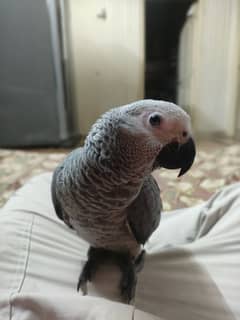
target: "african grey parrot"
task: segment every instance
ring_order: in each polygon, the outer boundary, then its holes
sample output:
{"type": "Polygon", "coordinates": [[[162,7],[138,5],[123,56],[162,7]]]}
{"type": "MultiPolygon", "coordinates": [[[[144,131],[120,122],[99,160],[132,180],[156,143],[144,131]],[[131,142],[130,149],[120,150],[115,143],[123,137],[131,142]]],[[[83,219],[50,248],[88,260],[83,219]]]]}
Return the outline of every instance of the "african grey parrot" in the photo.
{"type": "Polygon", "coordinates": [[[53,175],[52,186],[52,199],[57,214],[68,226],[76,231],[78,235],[89,243],[88,259],[79,277],[78,289],[85,287],[87,281],[91,279],[99,264],[109,259],[113,259],[120,267],[122,274],[120,286],[122,296],[129,302],[132,298],[136,281],[136,271],[143,258],[143,252],[141,248],[158,226],[160,219],[161,207],[160,192],[158,186],[151,173],[157,167],[175,168],[181,168],[180,175],[184,174],[192,165],[195,155],[195,146],[191,134],[190,118],[181,108],[174,104],[169,102],[153,100],[141,100],[128,105],[114,108],[102,115],[92,127],[85,141],[84,146],[73,151],[66,158],[56,169],[53,175]]]}

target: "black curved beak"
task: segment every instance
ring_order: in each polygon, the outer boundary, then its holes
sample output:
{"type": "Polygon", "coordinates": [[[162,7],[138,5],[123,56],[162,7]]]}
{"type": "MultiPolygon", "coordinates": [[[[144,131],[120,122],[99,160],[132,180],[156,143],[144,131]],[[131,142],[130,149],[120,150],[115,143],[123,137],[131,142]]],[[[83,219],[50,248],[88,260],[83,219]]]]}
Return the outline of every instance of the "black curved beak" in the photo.
{"type": "Polygon", "coordinates": [[[196,150],[194,141],[191,137],[186,143],[181,145],[177,142],[173,142],[165,146],[160,152],[157,157],[153,166],[154,170],[158,167],[163,167],[169,169],[176,169],[180,168],[181,169],[178,176],[179,177],[186,173],[190,168],[193,164],[196,153],[196,150]]]}

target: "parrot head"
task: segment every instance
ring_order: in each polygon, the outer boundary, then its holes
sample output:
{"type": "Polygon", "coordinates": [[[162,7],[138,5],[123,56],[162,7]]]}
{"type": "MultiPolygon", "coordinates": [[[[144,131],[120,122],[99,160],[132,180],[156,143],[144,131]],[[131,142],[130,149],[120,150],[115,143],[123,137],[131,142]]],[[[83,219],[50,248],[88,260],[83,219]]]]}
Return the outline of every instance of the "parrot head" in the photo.
{"type": "Polygon", "coordinates": [[[179,175],[182,175],[190,169],[195,157],[195,146],[191,131],[190,117],[184,110],[175,104],[165,101],[145,99],[127,105],[114,108],[102,115],[93,126],[85,141],[86,148],[98,155],[102,162],[114,163],[108,159],[123,157],[131,170],[138,163],[139,170],[146,164],[153,165],[153,169],[160,167],[171,169],[181,168],[179,175]]]}
{"type": "Polygon", "coordinates": [[[127,118],[130,124],[132,116],[134,120],[132,126],[135,133],[139,130],[143,133],[139,135],[142,139],[147,138],[150,144],[160,146],[159,151],[152,168],[163,167],[169,169],[180,169],[179,177],[189,170],[193,163],[196,153],[195,143],[192,136],[190,118],[188,114],[181,108],[175,104],[166,101],[150,100],[142,100],[131,104],[128,113],[131,116],[127,118]]]}

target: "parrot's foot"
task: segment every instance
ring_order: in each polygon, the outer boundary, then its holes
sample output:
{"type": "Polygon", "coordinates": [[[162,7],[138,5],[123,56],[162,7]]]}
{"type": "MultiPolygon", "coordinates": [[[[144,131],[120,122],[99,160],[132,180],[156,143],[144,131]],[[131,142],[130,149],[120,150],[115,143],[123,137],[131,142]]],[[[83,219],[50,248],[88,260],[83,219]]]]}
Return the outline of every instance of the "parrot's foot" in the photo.
{"type": "Polygon", "coordinates": [[[96,272],[98,265],[98,261],[100,257],[100,253],[98,253],[99,250],[103,250],[92,247],[90,247],[88,251],[88,259],[84,266],[82,271],[79,277],[77,288],[77,291],[79,291],[81,287],[84,295],[88,294],[87,293],[87,282],[90,281],[96,272]]]}
{"type": "Polygon", "coordinates": [[[108,262],[113,262],[120,268],[122,275],[120,282],[120,289],[122,298],[128,303],[133,299],[135,292],[137,278],[136,274],[142,269],[144,262],[145,251],[143,249],[135,261],[129,253],[115,252],[101,248],[90,247],[88,253],[88,259],[83,268],[78,281],[77,290],[82,289],[84,296],[87,292],[87,282],[92,280],[96,272],[99,265],[108,262]]]}
{"type": "Polygon", "coordinates": [[[119,265],[120,268],[122,273],[122,278],[120,283],[121,293],[122,296],[127,303],[130,303],[133,298],[134,298],[137,280],[137,273],[141,271],[144,265],[145,251],[146,250],[142,250],[135,260],[128,254],[121,254],[122,256],[121,261],[119,265]]]}
{"type": "Polygon", "coordinates": [[[121,259],[118,264],[122,273],[122,277],[120,281],[120,285],[121,295],[124,300],[128,303],[130,303],[133,298],[135,294],[135,292],[137,280],[136,272],[135,263],[132,257],[128,254],[121,254],[121,259]]]}

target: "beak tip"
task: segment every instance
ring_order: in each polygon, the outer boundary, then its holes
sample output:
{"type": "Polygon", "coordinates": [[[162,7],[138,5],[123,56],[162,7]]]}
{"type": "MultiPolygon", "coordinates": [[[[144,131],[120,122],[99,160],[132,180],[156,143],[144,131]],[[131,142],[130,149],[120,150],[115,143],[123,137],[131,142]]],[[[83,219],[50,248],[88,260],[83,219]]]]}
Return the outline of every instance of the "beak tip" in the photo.
{"type": "Polygon", "coordinates": [[[179,178],[185,174],[189,169],[190,167],[189,165],[189,168],[181,168],[180,173],[179,171],[178,178],[179,178]]]}
{"type": "Polygon", "coordinates": [[[180,178],[183,174],[182,175],[182,171],[181,169],[177,177],[180,178]]]}

